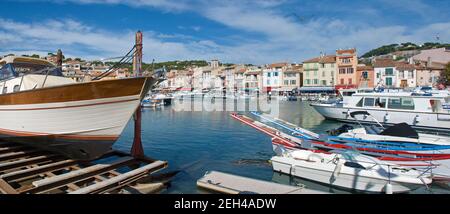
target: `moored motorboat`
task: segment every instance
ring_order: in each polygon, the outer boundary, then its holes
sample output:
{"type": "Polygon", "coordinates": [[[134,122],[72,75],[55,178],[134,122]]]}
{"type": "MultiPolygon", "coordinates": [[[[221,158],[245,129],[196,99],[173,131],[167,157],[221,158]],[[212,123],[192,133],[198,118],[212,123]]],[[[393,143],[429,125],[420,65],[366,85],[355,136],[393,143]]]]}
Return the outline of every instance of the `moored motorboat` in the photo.
{"type": "Polygon", "coordinates": [[[348,189],[360,191],[375,192],[400,193],[414,190],[422,186],[430,184],[432,180],[426,176],[421,175],[421,173],[413,169],[403,167],[386,162],[378,160],[372,157],[348,151],[344,152],[329,153],[307,150],[296,150],[292,151],[285,151],[271,159],[273,170],[279,172],[333,186],[348,189]]]}
{"type": "Polygon", "coordinates": [[[68,78],[63,77],[59,69],[47,61],[24,57],[8,57],[0,61],[2,77],[0,84],[3,88],[0,95],[0,138],[4,141],[23,143],[35,147],[58,152],[75,159],[94,159],[111,150],[112,145],[119,137],[131,117],[139,105],[143,96],[156,81],[150,77],[146,77],[96,81],[77,83],[68,78]]]}
{"type": "MultiPolygon", "coordinates": [[[[389,126],[398,123],[404,122],[416,129],[433,133],[450,134],[450,92],[447,90],[440,91],[418,92],[395,91],[373,92],[361,91],[352,92],[342,91],[343,102],[327,103],[314,103],[310,105],[319,113],[326,118],[346,122],[355,123],[356,119],[350,115],[354,111],[366,111],[384,125],[389,126]]],[[[373,120],[362,115],[358,120],[362,123],[367,124],[376,124],[373,120]]]]}

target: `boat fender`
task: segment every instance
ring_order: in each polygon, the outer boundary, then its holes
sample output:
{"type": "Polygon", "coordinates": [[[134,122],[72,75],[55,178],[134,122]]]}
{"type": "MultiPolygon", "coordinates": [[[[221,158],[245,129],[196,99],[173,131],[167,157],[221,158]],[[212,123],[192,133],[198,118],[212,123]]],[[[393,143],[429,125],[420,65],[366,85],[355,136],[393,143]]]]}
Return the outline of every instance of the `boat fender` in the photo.
{"type": "Polygon", "coordinates": [[[334,158],[337,160],[332,162],[336,164],[336,166],[331,176],[329,182],[330,180],[330,184],[334,183],[334,182],[339,175],[341,171],[343,163],[337,156],[336,158],[334,158]]]}
{"type": "Polygon", "coordinates": [[[393,194],[392,184],[388,183],[385,185],[385,193],[388,194],[393,194]]]}
{"type": "Polygon", "coordinates": [[[389,113],[386,113],[384,117],[384,122],[387,122],[390,118],[390,117],[389,113]]]}
{"type": "Polygon", "coordinates": [[[416,124],[420,122],[420,116],[418,115],[416,115],[414,121],[415,125],[416,124]]]}

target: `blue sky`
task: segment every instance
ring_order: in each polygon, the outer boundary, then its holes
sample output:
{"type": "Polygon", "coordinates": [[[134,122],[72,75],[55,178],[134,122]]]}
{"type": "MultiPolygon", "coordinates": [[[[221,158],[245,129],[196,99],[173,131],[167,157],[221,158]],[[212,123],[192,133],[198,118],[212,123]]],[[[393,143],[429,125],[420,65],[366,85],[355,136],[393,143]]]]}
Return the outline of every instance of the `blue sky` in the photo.
{"type": "Polygon", "coordinates": [[[398,0],[394,1],[386,0],[353,1],[347,0],[253,0],[129,0],[20,0],[16,1],[4,0],[0,10],[0,54],[14,53],[19,54],[43,54],[61,48],[66,55],[94,59],[119,56],[127,52],[132,45],[135,31],[140,30],[144,31],[144,60],[150,62],[153,58],[157,61],[217,58],[224,62],[261,64],[281,61],[298,62],[316,56],[321,52],[332,53],[337,49],[357,47],[359,55],[380,45],[410,41],[420,43],[430,41],[435,42],[439,36],[441,42],[450,42],[450,0],[398,0]]]}

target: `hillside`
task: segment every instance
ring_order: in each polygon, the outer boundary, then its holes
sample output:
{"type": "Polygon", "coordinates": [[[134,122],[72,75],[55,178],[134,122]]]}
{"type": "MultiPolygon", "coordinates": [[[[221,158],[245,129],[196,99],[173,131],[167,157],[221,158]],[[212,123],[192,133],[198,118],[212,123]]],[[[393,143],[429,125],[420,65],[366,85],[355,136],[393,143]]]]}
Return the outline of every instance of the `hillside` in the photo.
{"type": "MultiPolygon", "coordinates": [[[[198,66],[207,66],[208,64],[209,63],[203,60],[190,60],[188,61],[178,61],[158,62],[153,63],[155,64],[149,63],[143,63],[142,67],[144,71],[146,70],[150,71],[150,70],[162,68],[165,66],[166,70],[169,71],[173,69],[178,70],[183,70],[189,67],[198,66]]],[[[120,67],[128,67],[131,71],[132,69],[132,63],[128,63],[125,65],[120,67]]],[[[112,66],[116,64],[116,62],[105,62],[106,65],[112,66]]]]}
{"type": "Polygon", "coordinates": [[[396,44],[385,45],[375,49],[369,51],[361,56],[361,58],[366,58],[388,54],[396,51],[417,50],[425,50],[435,48],[449,47],[450,49],[450,44],[445,44],[437,43],[427,42],[421,45],[419,45],[409,42],[406,43],[396,44]]]}

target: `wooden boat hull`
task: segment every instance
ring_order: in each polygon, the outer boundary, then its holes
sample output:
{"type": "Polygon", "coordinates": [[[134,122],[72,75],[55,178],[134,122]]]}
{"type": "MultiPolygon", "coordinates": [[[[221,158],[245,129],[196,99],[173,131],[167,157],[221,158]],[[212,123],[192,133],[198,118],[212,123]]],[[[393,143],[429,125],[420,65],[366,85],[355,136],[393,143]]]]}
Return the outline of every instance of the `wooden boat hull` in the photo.
{"type": "Polygon", "coordinates": [[[143,96],[156,81],[151,78],[131,78],[125,79],[98,81],[58,86],[0,95],[0,138],[5,141],[22,143],[47,150],[56,151],[75,159],[94,159],[111,150],[113,143],[117,140],[131,117],[139,105],[143,96]]]}

